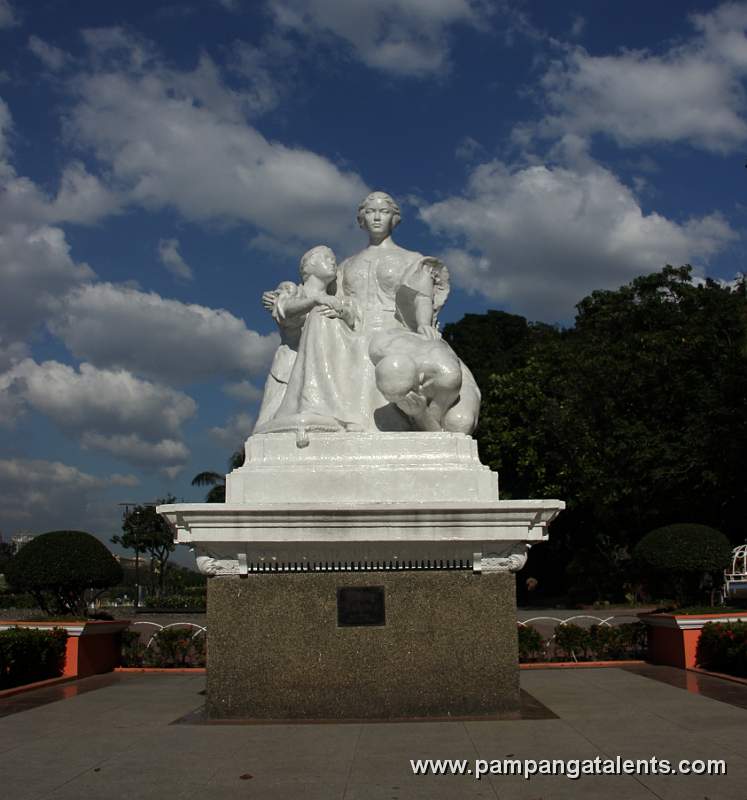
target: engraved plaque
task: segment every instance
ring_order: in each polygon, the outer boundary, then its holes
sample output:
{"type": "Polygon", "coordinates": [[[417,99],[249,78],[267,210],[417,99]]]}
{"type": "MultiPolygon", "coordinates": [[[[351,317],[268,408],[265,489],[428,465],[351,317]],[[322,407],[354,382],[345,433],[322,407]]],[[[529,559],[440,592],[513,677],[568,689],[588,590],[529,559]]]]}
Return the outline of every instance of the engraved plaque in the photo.
{"type": "Polygon", "coordinates": [[[382,626],[386,625],[385,614],[385,595],[383,586],[376,586],[372,587],[342,587],[337,589],[338,627],[365,626],[382,626]]]}

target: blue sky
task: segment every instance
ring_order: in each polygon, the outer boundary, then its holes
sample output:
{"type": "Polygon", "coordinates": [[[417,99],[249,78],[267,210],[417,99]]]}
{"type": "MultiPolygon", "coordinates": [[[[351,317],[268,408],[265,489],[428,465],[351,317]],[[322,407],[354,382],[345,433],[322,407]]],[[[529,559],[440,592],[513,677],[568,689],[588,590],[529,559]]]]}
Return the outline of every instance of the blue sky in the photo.
{"type": "Polygon", "coordinates": [[[106,539],[119,529],[118,501],[149,501],[170,492],[184,500],[202,499],[189,480],[201,469],[223,470],[228,456],[248,434],[277,337],[258,300],[262,291],[296,275],[299,256],[310,246],[327,242],[341,259],[364,244],[354,221],[356,206],[369,189],[386,189],[400,201],[405,219],[396,236],[402,245],[446,259],[454,286],[443,320],[496,307],[548,322],[570,323],[575,303],[594,288],[616,287],[666,264],[692,263],[698,274],[729,281],[743,268],[747,142],[747,3],[679,2],[485,2],[473,0],[207,0],[180,2],[73,0],[0,0],[0,530],[6,537],[18,532],[81,527],[106,539]]]}

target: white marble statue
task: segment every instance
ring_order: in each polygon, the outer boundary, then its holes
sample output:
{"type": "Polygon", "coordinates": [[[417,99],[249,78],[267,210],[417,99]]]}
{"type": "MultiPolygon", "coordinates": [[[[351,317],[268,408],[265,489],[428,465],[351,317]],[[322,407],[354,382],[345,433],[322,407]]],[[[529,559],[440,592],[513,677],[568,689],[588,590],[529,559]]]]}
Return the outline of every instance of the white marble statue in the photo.
{"type": "Polygon", "coordinates": [[[547,540],[547,525],[565,504],[556,500],[500,500],[497,474],[481,463],[473,433],[479,412],[480,395],[473,376],[439,334],[437,316],[449,292],[449,273],[441,261],[397,246],[390,235],[400,220],[400,209],[389,195],[374,191],[360,205],[357,219],[369,238],[368,247],[339,264],[329,247],[315,246],[300,259],[301,283],[287,281],[263,295],[263,303],[280,328],[281,340],[267,381],[258,424],[245,443],[245,463],[226,476],[226,503],[168,504],[157,508],[177,528],[177,540],[194,548],[200,571],[216,577],[246,577],[271,572],[327,572],[468,569],[478,572],[514,572],[525,564],[527,545],[547,540]]]}
{"type": "Polygon", "coordinates": [[[305,431],[443,431],[471,434],[477,424],[480,396],[475,379],[438,332],[437,316],[449,293],[448,269],[438,260],[397,246],[391,236],[400,219],[400,208],[387,193],[373,192],[365,198],[358,209],[358,222],[369,236],[369,247],[344,261],[335,273],[333,253],[326,247],[315,247],[302,258],[303,286],[285,283],[262,297],[284,334],[271,371],[255,433],[296,431],[300,445],[305,443],[305,431]]]}
{"type": "Polygon", "coordinates": [[[300,264],[301,286],[289,281],[282,281],[274,291],[263,293],[263,304],[272,315],[278,326],[282,341],[275,354],[265,386],[263,398],[257,422],[259,428],[275,416],[285,395],[288,382],[295,362],[303,328],[309,311],[317,306],[328,313],[332,310],[340,311],[342,303],[334,297],[334,283],[338,266],[334,254],[327,246],[318,246],[310,250],[302,256],[300,264]]]}

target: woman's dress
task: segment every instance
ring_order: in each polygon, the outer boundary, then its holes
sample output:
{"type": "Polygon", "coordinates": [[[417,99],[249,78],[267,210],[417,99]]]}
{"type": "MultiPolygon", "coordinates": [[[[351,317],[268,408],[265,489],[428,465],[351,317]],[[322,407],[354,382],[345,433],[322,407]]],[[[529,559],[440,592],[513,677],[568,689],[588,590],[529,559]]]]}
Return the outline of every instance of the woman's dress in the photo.
{"type": "Polygon", "coordinates": [[[445,280],[439,282],[432,265],[418,253],[392,245],[369,247],[340,264],[337,281],[338,297],[347,309],[346,320],[326,318],[317,307],[308,314],[284,396],[272,420],[257,428],[258,433],[304,428],[322,430],[404,431],[413,429],[411,420],[394,405],[388,402],[377,388],[370,348],[385,347],[389,335],[416,330],[412,300],[417,295],[428,295],[436,311],[443,303],[449,286],[445,280]]]}

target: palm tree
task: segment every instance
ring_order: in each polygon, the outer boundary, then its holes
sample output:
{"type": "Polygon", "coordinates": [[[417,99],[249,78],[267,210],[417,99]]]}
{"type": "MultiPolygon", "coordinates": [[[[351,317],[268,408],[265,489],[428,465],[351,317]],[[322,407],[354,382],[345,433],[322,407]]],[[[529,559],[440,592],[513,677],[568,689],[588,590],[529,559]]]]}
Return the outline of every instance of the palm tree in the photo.
{"type": "MultiPolygon", "coordinates": [[[[197,474],[191,481],[191,485],[196,486],[211,486],[205,498],[206,502],[213,503],[221,503],[225,502],[225,475],[212,471],[205,471],[197,474]]],[[[243,445],[232,454],[228,461],[229,471],[243,466],[245,458],[245,454],[243,445]]]]}

